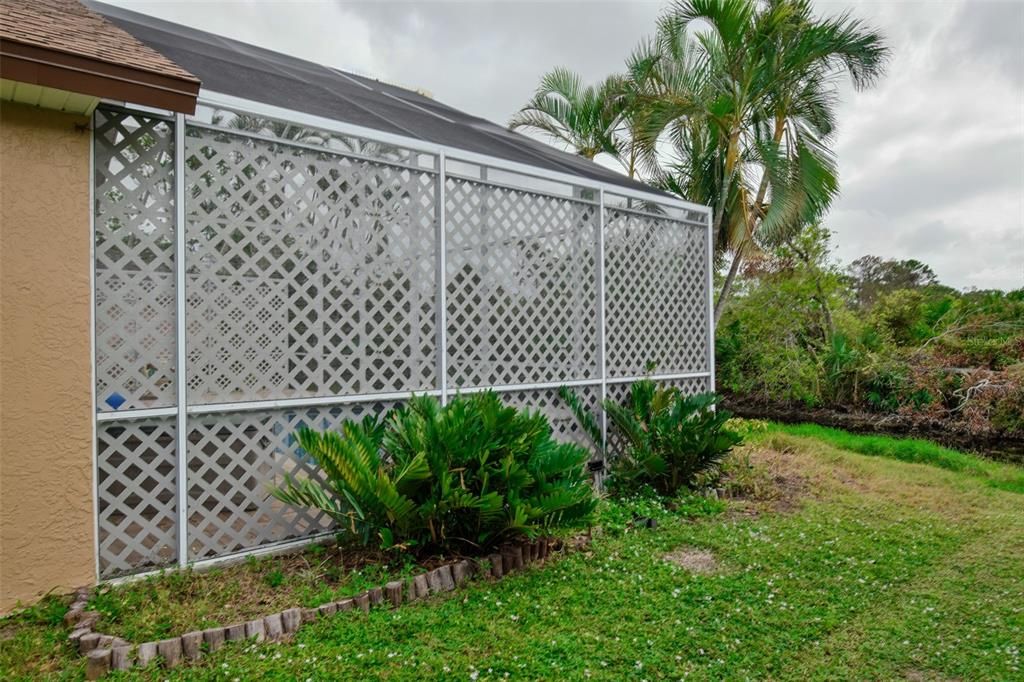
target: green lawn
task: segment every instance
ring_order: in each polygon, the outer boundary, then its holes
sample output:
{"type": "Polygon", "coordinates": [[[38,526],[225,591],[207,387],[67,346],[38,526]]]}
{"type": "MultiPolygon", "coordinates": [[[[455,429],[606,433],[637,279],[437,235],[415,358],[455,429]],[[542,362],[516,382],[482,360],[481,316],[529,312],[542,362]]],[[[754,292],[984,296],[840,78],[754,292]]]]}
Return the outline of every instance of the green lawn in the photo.
{"type": "MultiPolygon", "coordinates": [[[[662,679],[913,680],[1024,680],[1024,495],[989,483],[1021,476],[1020,468],[999,466],[992,476],[853,452],[810,437],[771,430],[758,436],[734,458],[732,489],[754,493],[754,499],[720,503],[691,499],[671,513],[648,502],[606,506],[591,549],[494,583],[482,582],[448,597],[394,611],[376,610],[368,616],[348,614],[302,628],[293,644],[231,645],[194,666],[132,673],[124,678],[183,679],[551,679],[658,680],[662,679]],[[720,563],[712,574],[697,575],[662,559],[680,546],[710,550],[720,563]],[[625,524],[634,508],[659,519],[658,529],[634,531],[625,524]]],[[[65,630],[46,622],[60,617],[60,604],[50,603],[0,625],[0,678],[16,679],[25,672],[79,678],[83,668],[63,641],[65,630]]]]}

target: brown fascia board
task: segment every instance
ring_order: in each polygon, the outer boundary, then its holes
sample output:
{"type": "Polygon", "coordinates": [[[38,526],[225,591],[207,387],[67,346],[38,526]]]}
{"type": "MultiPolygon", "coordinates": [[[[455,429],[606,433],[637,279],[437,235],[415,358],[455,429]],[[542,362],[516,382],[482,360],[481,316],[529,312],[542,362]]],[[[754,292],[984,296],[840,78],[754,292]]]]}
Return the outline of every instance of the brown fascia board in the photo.
{"type": "Polygon", "coordinates": [[[22,82],[189,114],[194,114],[200,86],[199,82],[166,76],[155,73],[5,39],[0,42],[0,78],[22,82]]]}

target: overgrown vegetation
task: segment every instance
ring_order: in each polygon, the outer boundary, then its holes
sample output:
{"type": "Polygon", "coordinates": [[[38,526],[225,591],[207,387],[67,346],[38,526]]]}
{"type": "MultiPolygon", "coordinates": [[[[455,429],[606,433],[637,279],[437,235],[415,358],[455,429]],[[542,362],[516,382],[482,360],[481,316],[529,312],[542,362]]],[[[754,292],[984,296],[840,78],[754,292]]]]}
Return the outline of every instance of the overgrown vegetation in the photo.
{"type": "Polygon", "coordinates": [[[737,294],[727,309],[717,332],[717,368],[719,387],[733,394],[760,402],[860,410],[924,421],[941,421],[970,433],[981,435],[1024,435],[1024,290],[960,292],[940,284],[928,266],[915,261],[888,261],[866,256],[843,270],[830,258],[829,231],[813,225],[768,254],[749,262],[738,281],[737,294]]]}
{"type": "Polygon", "coordinates": [[[597,503],[584,467],[590,453],[578,445],[554,442],[547,418],[542,413],[505,406],[496,393],[489,392],[455,397],[442,407],[435,397],[416,397],[379,419],[371,414],[359,422],[346,421],[339,432],[320,433],[306,428],[297,433],[300,446],[320,465],[327,483],[323,485],[313,479],[289,480],[273,494],[286,503],[325,510],[337,523],[343,539],[390,549],[459,551],[477,553],[518,536],[532,537],[560,528],[586,526],[597,503]]]}
{"type": "MultiPolygon", "coordinates": [[[[1019,679],[1022,673],[1024,524],[1019,495],[993,488],[974,475],[882,457],[865,457],[817,440],[766,429],[743,427],[752,442],[728,455],[726,486],[772,500],[778,480],[801,476],[805,486],[780,512],[739,499],[720,501],[688,496],[666,501],[644,496],[602,501],[591,548],[497,582],[478,581],[462,592],[398,610],[374,609],[368,616],[353,611],[304,627],[292,642],[277,644],[230,643],[196,663],[169,671],[139,670],[111,679],[309,679],[474,680],[481,682],[507,679],[774,679],[778,680],[893,679],[1019,679]],[[682,547],[711,554],[718,565],[711,575],[693,572],[667,559],[682,547]],[[638,528],[631,522],[637,515],[657,519],[657,529],[638,528]],[[731,471],[748,470],[733,486],[731,471]]],[[[33,678],[82,679],[84,664],[66,640],[67,631],[59,621],[66,604],[54,596],[20,615],[0,621],[0,677],[13,680],[33,678]]]]}
{"type": "MultiPolygon", "coordinates": [[[[623,404],[609,398],[602,403],[610,428],[607,451],[604,455],[610,466],[609,489],[618,493],[631,493],[648,488],[661,495],[674,496],[682,489],[695,490],[701,481],[713,477],[719,463],[732,448],[740,442],[740,436],[726,427],[730,414],[726,411],[713,409],[719,398],[713,394],[687,396],[674,386],[660,386],[650,379],[643,379],[633,383],[623,404]]],[[[559,394],[569,406],[579,423],[595,443],[602,442],[597,416],[585,409],[578,395],[564,386],[559,394]]]]}

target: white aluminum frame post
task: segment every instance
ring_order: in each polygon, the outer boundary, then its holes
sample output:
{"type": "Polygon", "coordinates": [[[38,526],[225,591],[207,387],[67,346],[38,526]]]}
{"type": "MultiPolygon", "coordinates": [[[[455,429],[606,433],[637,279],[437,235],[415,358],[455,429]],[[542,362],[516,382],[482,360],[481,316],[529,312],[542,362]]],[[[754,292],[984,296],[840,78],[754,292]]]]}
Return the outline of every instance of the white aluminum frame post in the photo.
{"type": "Polygon", "coordinates": [[[186,195],[185,136],[186,128],[184,115],[179,113],[175,118],[175,164],[174,184],[175,192],[175,282],[176,314],[175,318],[176,340],[176,446],[177,469],[176,473],[178,532],[178,564],[183,567],[188,564],[188,495],[187,436],[187,354],[186,311],[186,242],[185,203],[186,195]]]}
{"type": "Polygon", "coordinates": [[[437,163],[436,188],[436,221],[435,242],[437,249],[435,261],[436,273],[436,323],[437,347],[435,351],[437,355],[436,369],[438,385],[438,394],[442,405],[448,404],[447,353],[447,299],[446,272],[447,268],[446,215],[446,187],[447,181],[445,152],[441,149],[435,157],[437,163]]]}

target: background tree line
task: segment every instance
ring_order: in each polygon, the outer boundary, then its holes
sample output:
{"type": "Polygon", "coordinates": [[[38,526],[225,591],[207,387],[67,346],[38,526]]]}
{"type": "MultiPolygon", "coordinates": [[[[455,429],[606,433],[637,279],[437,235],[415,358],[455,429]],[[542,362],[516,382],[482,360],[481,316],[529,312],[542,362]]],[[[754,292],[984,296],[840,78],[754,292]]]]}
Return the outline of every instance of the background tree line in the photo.
{"type": "Polygon", "coordinates": [[[941,423],[946,428],[976,435],[1024,437],[1024,291],[958,291],[942,284],[927,265],[914,260],[887,260],[868,255],[841,269],[829,256],[829,231],[814,224],[769,253],[748,260],[737,277],[736,295],[719,324],[716,343],[718,389],[753,403],[856,410],[903,417],[911,422],[941,423]]]}

